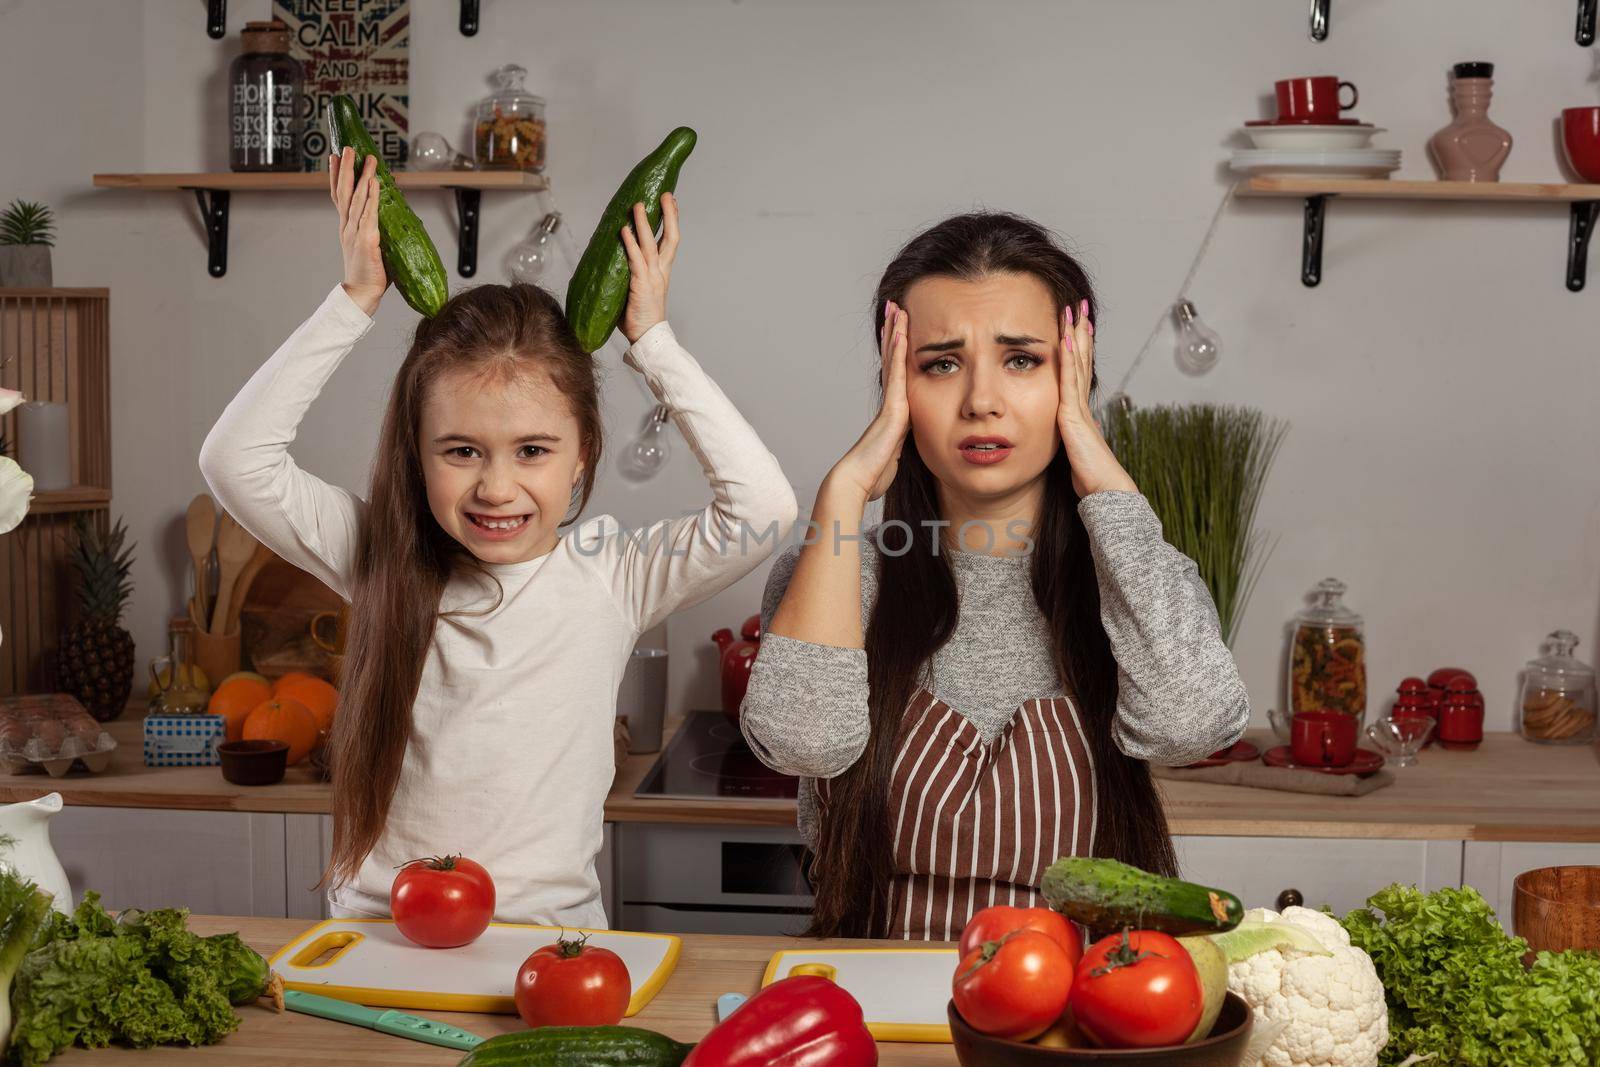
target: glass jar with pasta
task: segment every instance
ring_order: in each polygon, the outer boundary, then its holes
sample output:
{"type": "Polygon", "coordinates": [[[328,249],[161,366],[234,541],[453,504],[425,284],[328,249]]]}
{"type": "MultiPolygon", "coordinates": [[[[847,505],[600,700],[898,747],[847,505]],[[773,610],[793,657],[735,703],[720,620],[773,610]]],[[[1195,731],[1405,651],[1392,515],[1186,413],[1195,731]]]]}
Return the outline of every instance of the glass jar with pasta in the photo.
{"type": "Polygon", "coordinates": [[[1295,618],[1289,651],[1287,704],[1292,714],[1315,711],[1336,712],[1350,715],[1359,722],[1364,720],[1367,700],[1367,679],[1363,619],[1341,602],[1347,586],[1330,577],[1319,583],[1313,593],[1313,604],[1295,618]]]}
{"type": "Polygon", "coordinates": [[[479,169],[512,169],[537,174],[544,172],[546,151],[545,100],[525,91],[523,84],[526,68],[509,63],[494,72],[499,91],[483,99],[478,106],[474,134],[474,156],[479,169]]]}
{"type": "Polygon", "coordinates": [[[1579,639],[1569,631],[1559,630],[1548,635],[1542,647],[1544,655],[1526,663],[1516,714],[1519,731],[1526,740],[1555,744],[1587,744],[1594,739],[1596,731],[1596,678],[1594,669],[1572,655],[1579,639]]]}

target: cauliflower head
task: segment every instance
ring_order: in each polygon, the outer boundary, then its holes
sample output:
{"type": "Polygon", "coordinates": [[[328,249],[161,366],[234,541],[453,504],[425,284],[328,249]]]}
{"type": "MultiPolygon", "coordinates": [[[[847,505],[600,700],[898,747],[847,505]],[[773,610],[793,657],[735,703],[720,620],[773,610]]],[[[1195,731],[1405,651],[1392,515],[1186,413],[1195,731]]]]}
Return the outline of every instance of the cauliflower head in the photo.
{"type": "Polygon", "coordinates": [[[1375,1067],[1388,1037],[1388,1017],[1383,987],[1367,954],[1353,945],[1339,921],[1317,911],[1291,906],[1281,914],[1258,908],[1247,913],[1246,920],[1294,924],[1318,940],[1332,955],[1320,955],[1288,949],[1271,949],[1230,964],[1228,987],[1251,1005],[1259,1022],[1281,1022],[1287,1024],[1260,1061],[1266,1067],[1375,1067]]]}

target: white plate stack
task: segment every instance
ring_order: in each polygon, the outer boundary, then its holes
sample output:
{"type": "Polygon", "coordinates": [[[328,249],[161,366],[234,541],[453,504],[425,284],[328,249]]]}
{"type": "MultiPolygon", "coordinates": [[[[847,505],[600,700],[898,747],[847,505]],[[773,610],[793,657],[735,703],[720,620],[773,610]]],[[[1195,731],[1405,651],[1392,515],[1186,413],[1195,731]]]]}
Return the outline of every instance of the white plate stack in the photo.
{"type": "Polygon", "coordinates": [[[1369,124],[1355,123],[1327,124],[1247,124],[1242,129],[1255,147],[1234,150],[1229,167],[1237,173],[1248,176],[1384,178],[1400,167],[1400,150],[1369,147],[1372,137],[1386,130],[1369,124]]]}

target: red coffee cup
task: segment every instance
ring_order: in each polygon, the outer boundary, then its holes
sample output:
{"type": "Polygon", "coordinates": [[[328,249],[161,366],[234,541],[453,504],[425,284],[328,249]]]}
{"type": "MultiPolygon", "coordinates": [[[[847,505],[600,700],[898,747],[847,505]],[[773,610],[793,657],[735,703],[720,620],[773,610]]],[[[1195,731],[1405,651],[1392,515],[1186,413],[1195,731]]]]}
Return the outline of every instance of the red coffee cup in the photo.
{"type": "Polygon", "coordinates": [[[1291,748],[1295,761],[1305,765],[1340,767],[1349,765],[1355,758],[1359,726],[1355,717],[1343,713],[1318,711],[1297,713],[1292,720],[1291,733],[1291,748]]]}
{"type": "Polygon", "coordinates": [[[1334,122],[1340,118],[1340,113],[1355,107],[1360,97],[1354,84],[1330,75],[1287,79],[1275,82],[1278,119],[1315,122],[1334,122]],[[1339,97],[1342,88],[1351,89],[1351,98],[1348,104],[1341,103],[1339,97]]]}
{"type": "Polygon", "coordinates": [[[1563,143],[1567,160],[1572,168],[1585,182],[1600,183],[1600,106],[1565,108],[1562,113],[1562,125],[1563,143]]]}

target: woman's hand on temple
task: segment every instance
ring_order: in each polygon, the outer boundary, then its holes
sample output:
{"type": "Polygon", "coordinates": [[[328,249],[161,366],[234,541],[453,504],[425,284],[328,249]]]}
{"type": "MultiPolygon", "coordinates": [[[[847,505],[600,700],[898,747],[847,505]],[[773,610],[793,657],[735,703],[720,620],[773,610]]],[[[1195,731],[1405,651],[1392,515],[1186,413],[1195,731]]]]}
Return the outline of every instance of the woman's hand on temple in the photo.
{"type": "Polygon", "coordinates": [[[882,400],[879,411],[860,438],[830,471],[824,483],[860,493],[867,502],[881,497],[895,477],[899,459],[909,428],[909,405],[907,397],[907,350],[908,314],[890,300],[886,305],[883,329],[880,337],[882,400]]]}
{"type": "Polygon", "coordinates": [[[1088,316],[1088,305],[1085,299],[1076,311],[1069,305],[1063,312],[1060,323],[1061,334],[1058,427],[1066,452],[1074,488],[1080,498],[1096,492],[1111,490],[1138,492],[1137,486],[1114,455],[1091,411],[1090,396],[1094,367],[1093,323],[1088,316]]]}

